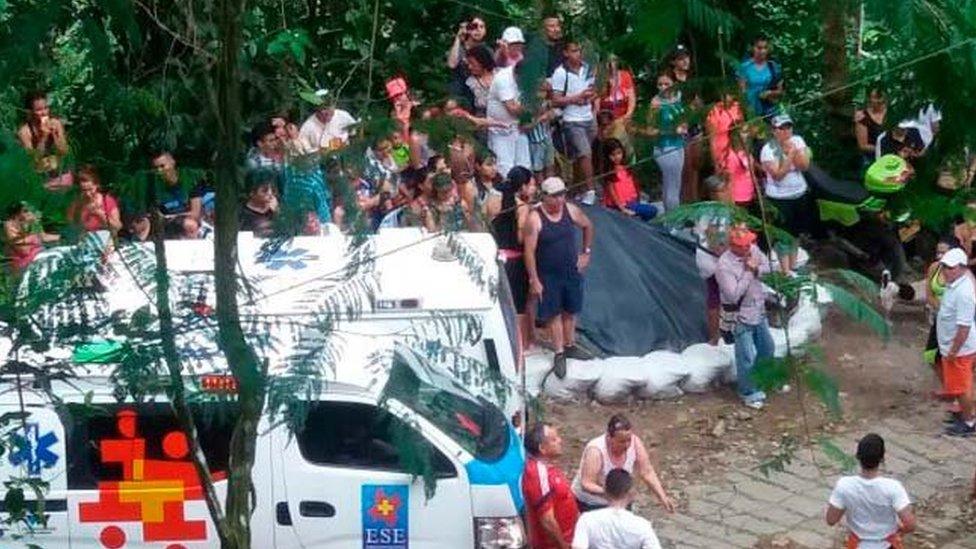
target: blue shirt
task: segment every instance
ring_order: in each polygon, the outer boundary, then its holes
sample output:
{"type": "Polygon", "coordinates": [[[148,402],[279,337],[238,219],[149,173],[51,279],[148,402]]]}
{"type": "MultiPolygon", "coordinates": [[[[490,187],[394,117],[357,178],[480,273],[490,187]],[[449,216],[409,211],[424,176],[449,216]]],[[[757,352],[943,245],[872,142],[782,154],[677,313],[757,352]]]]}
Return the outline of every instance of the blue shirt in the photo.
{"type": "Polygon", "coordinates": [[[746,100],[753,112],[759,115],[765,115],[763,103],[759,96],[764,91],[768,90],[773,80],[773,73],[769,61],[767,61],[760,66],[756,64],[754,60],[750,58],[740,64],[738,71],[738,78],[746,83],[746,100]]]}

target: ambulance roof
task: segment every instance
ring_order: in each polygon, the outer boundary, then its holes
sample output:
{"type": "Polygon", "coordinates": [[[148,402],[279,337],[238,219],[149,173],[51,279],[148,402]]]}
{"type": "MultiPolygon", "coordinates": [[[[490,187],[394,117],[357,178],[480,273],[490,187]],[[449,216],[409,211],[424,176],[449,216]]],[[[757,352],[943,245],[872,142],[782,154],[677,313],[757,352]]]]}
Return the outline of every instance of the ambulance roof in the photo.
{"type": "MultiPolygon", "coordinates": [[[[261,335],[268,343],[259,354],[268,360],[271,373],[287,374],[289,361],[322,341],[309,333],[331,308],[322,306],[331,300],[342,309],[359,298],[360,315],[352,320],[339,318],[330,338],[334,344],[326,378],[341,387],[380,390],[384,384],[389,358],[407,319],[487,311],[497,302],[493,292],[497,285],[497,250],[491,236],[485,233],[455,234],[449,247],[444,237],[431,236],[416,229],[388,229],[368,238],[367,253],[350,254],[350,240],[344,235],[294,238],[272,253],[262,252],[263,242],[244,232],[239,239],[239,268],[243,288],[239,302],[246,333],[256,339],[261,335]],[[453,250],[444,261],[444,247],[453,250]],[[350,284],[349,272],[360,283],[350,284]],[[391,333],[391,324],[402,325],[391,333]]],[[[170,293],[176,325],[216,323],[199,312],[214,307],[212,241],[166,241],[167,261],[172,280],[170,293]]],[[[131,314],[151,304],[152,292],[136,283],[136,271],[113,254],[100,302],[86,307],[89,318],[131,314]]],[[[227,372],[215,340],[216,329],[187,329],[178,334],[177,343],[185,371],[193,376],[227,372]]],[[[70,360],[75,347],[72,343],[36,356],[25,350],[20,359],[29,364],[70,360]]],[[[87,364],[74,367],[79,377],[100,385],[97,378],[105,378],[114,370],[112,365],[87,364]]],[[[63,316],[48,314],[50,323],[67,322],[63,316]]],[[[152,246],[145,245],[143,259],[152,255],[152,246]]],[[[45,276],[32,269],[28,276],[45,276]]],[[[107,332],[103,339],[120,339],[107,332]]],[[[1,341],[0,346],[9,348],[9,341],[1,341]]]]}

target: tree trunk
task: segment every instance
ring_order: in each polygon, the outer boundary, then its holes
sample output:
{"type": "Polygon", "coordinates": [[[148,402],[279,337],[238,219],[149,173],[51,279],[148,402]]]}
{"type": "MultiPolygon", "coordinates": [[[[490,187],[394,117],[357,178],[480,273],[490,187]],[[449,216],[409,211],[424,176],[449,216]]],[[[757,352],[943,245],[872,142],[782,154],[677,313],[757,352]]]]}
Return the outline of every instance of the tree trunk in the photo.
{"type": "MultiPolygon", "coordinates": [[[[824,40],[824,63],[822,70],[825,91],[830,92],[844,86],[848,81],[847,34],[851,0],[820,0],[820,7],[824,40]]],[[[828,94],[823,98],[830,128],[831,135],[835,142],[848,142],[852,140],[852,115],[851,108],[852,92],[847,88],[842,91],[828,94]]]]}
{"type": "Polygon", "coordinates": [[[251,475],[255,457],[257,427],[263,410],[266,384],[259,357],[248,344],[240,322],[237,299],[238,283],[237,275],[238,195],[240,177],[239,166],[241,148],[240,57],[245,0],[219,0],[217,14],[219,52],[214,67],[217,97],[217,149],[215,170],[216,182],[216,209],[214,255],[216,306],[220,346],[227,364],[238,381],[240,413],[231,438],[225,524],[229,537],[220,541],[223,548],[245,549],[250,547],[250,527],[254,490],[251,475]]]}
{"type": "Polygon", "coordinates": [[[169,276],[163,234],[163,220],[157,209],[152,216],[152,228],[154,252],[156,263],[155,275],[156,287],[156,308],[159,316],[161,345],[170,380],[169,398],[180,427],[188,440],[189,458],[196,470],[209,512],[222,540],[228,537],[224,519],[223,508],[214,487],[214,482],[200,444],[197,430],[185,396],[185,387],[182,375],[182,367],[175,341],[175,333],[171,306],[169,300],[169,276]]]}

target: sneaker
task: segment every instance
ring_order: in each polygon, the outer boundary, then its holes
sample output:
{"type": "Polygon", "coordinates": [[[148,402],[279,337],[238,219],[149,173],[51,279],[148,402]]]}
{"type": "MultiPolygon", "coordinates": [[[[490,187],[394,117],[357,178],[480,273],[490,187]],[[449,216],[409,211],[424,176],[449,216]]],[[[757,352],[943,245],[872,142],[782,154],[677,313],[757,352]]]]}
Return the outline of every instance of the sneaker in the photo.
{"type": "Polygon", "coordinates": [[[594,359],[593,355],[584,349],[576,345],[572,345],[565,348],[564,353],[567,358],[584,361],[594,359]]]}
{"type": "Polygon", "coordinates": [[[976,433],[976,426],[971,426],[960,420],[951,425],[945,429],[945,434],[950,436],[967,437],[971,436],[976,433]]]}
{"type": "Polygon", "coordinates": [[[591,189],[581,195],[579,199],[580,203],[590,206],[594,205],[596,201],[596,195],[595,190],[591,189]]]}
{"type": "Polygon", "coordinates": [[[561,380],[565,378],[567,373],[567,368],[566,357],[565,352],[561,352],[554,355],[553,364],[553,372],[557,378],[561,380]]]}
{"type": "Polygon", "coordinates": [[[757,399],[755,400],[745,400],[744,405],[749,408],[756,410],[760,410],[764,408],[765,402],[764,400],[757,399]]]}

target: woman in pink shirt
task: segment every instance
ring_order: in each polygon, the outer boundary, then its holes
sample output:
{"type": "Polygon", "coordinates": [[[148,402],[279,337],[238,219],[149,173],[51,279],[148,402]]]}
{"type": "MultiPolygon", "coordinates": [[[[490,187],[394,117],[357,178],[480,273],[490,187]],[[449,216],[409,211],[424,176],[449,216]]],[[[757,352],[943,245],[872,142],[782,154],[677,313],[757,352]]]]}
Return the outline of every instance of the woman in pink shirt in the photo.
{"type": "Polygon", "coordinates": [[[49,242],[55,242],[59,240],[59,235],[44,233],[38,218],[26,202],[17,202],[8,209],[4,224],[4,235],[5,251],[12,273],[16,276],[22,273],[43,249],[43,244],[49,242]]]}
{"type": "Polygon", "coordinates": [[[709,112],[706,120],[706,124],[713,163],[717,166],[723,163],[730,145],[731,130],[736,126],[744,123],[744,115],[735,93],[727,89],[723,94],[722,101],[715,104],[709,112]]]}
{"type": "Polygon", "coordinates": [[[626,162],[626,155],[623,145],[618,139],[607,139],[605,150],[607,158],[604,165],[609,167],[610,172],[605,178],[604,205],[610,208],[617,209],[630,216],[637,216],[646,221],[654,218],[657,214],[657,208],[650,204],[640,202],[639,189],[635,179],[626,162]]]}
{"type": "Polygon", "coordinates": [[[720,163],[716,162],[716,167],[724,176],[731,191],[731,199],[736,205],[748,209],[755,198],[755,177],[756,163],[747,150],[747,137],[745,129],[733,134],[720,163]]]}
{"type": "Polygon", "coordinates": [[[78,195],[68,207],[67,215],[69,220],[80,225],[87,231],[92,232],[102,230],[108,230],[115,234],[121,229],[122,225],[118,205],[114,198],[100,190],[100,179],[93,166],[82,166],[77,173],[78,195]]]}

